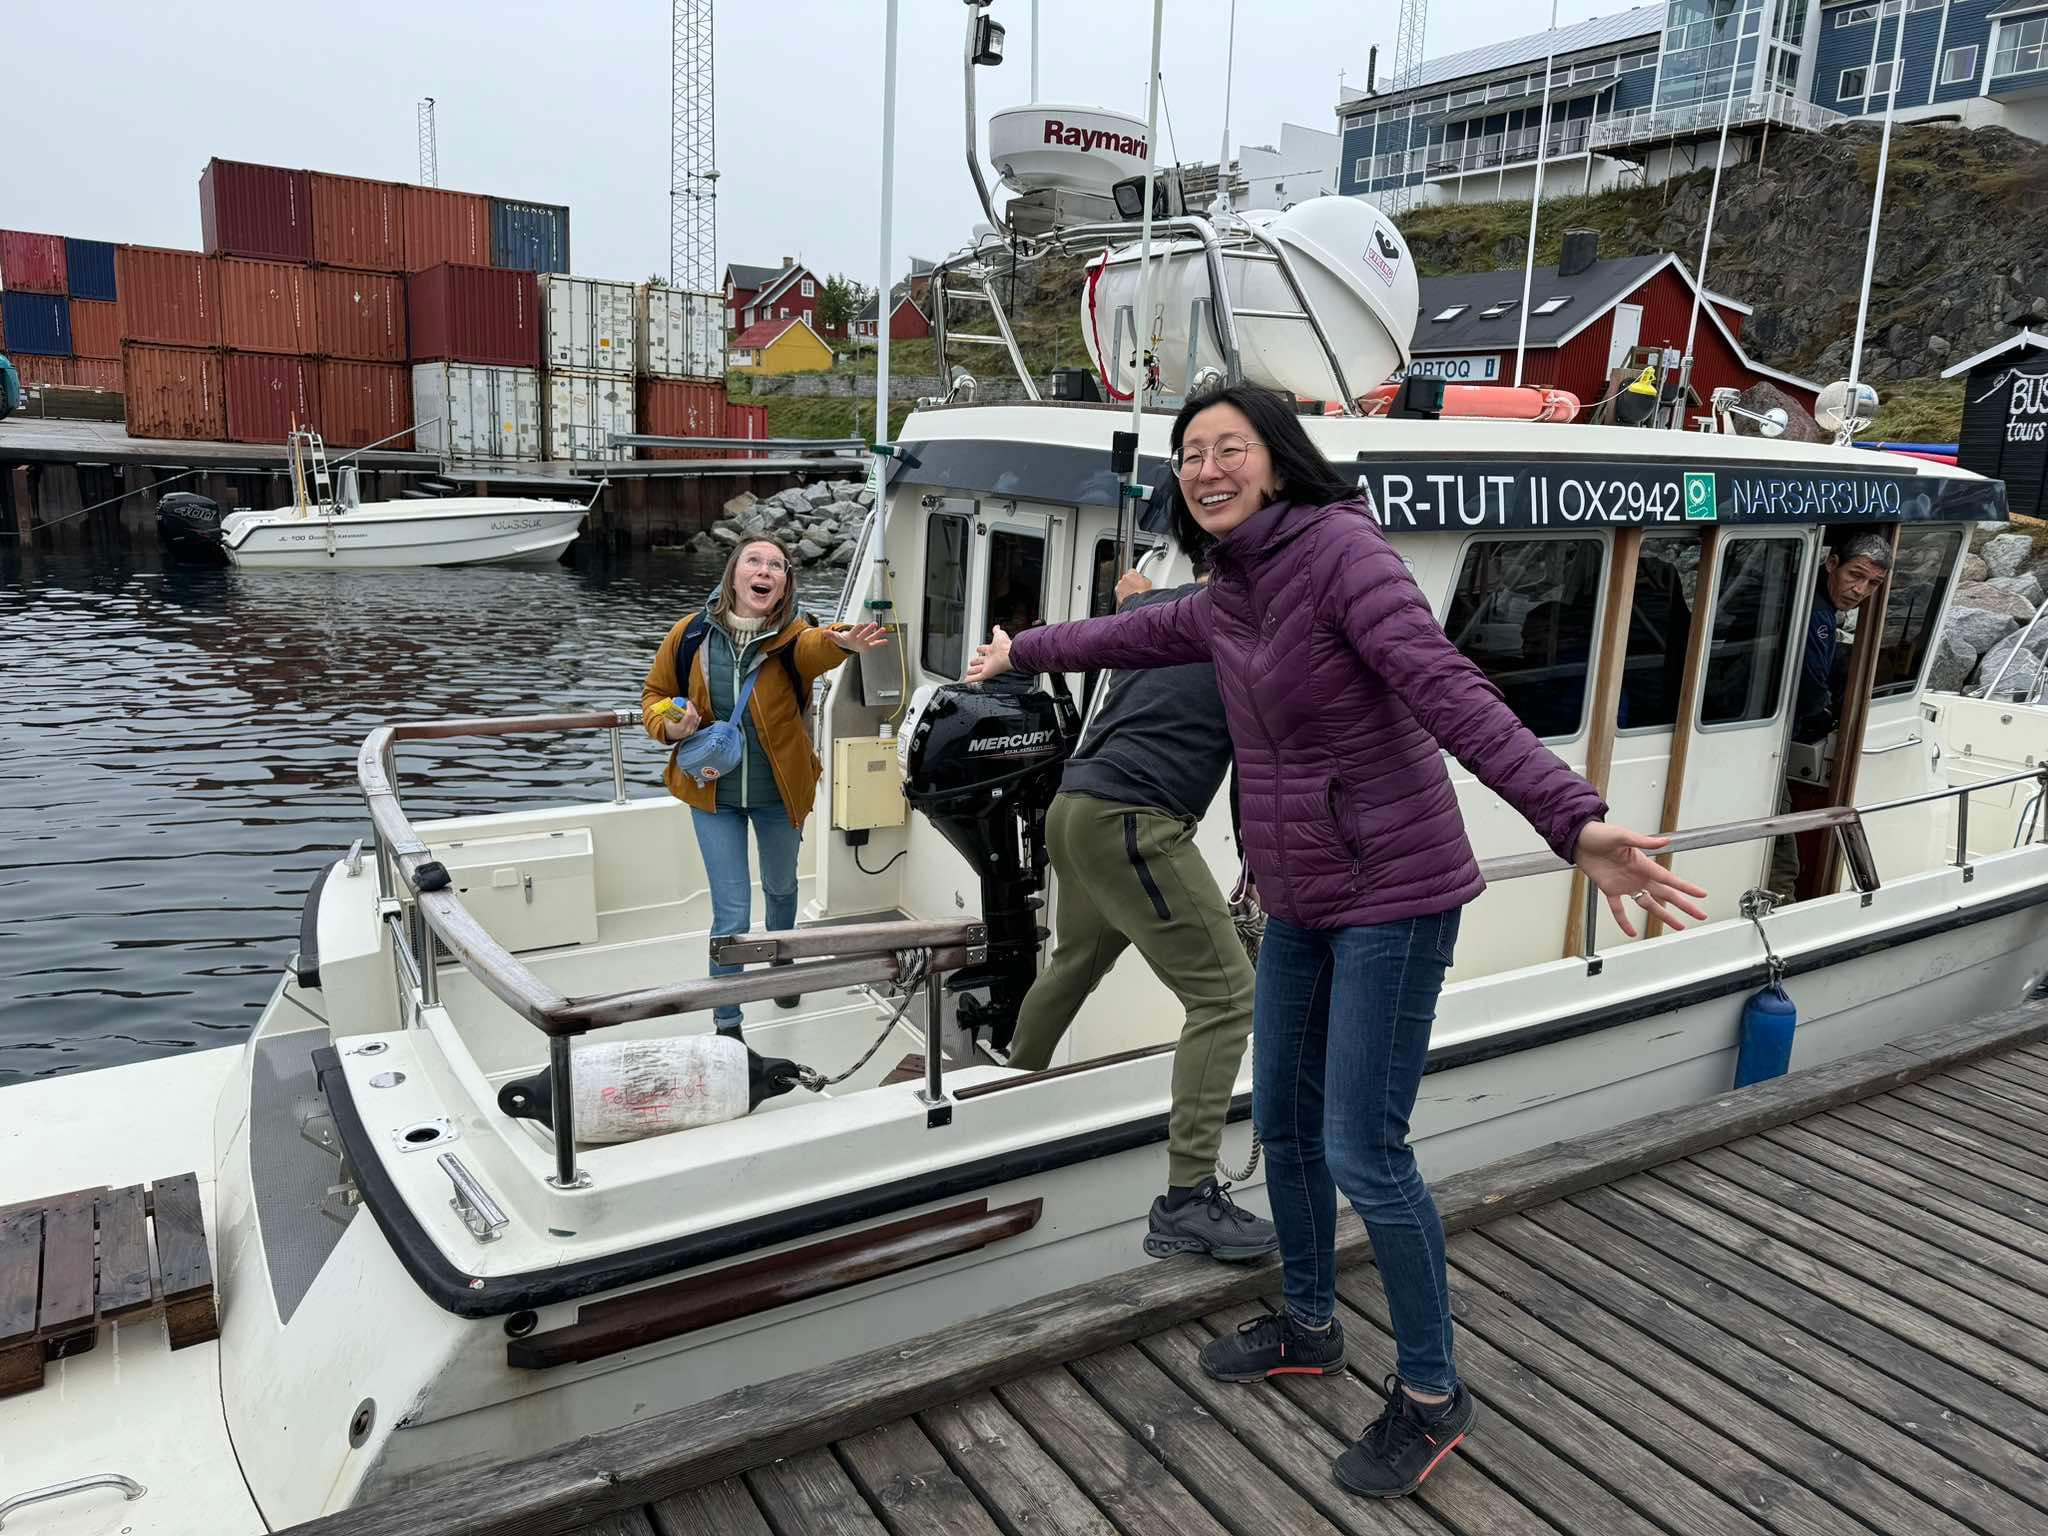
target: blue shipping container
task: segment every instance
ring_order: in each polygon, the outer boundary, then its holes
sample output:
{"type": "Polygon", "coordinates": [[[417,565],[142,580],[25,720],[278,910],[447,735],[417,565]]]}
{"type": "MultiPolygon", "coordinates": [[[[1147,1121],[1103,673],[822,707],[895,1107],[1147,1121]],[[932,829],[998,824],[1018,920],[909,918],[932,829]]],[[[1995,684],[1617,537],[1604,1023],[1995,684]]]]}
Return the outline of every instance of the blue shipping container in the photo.
{"type": "Polygon", "coordinates": [[[490,198],[491,265],[503,269],[565,273],[569,271],[569,208],[509,201],[490,198]]]}
{"type": "Polygon", "coordinates": [[[70,297],[111,302],[117,298],[115,267],[115,247],[112,243],[66,238],[67,285],[70,297]]]}
{"type": "Polygon", "coordinates": [[[0,294],[0,334],[4,334],[8,350],[13,353],[60,356],[69,356],[73,349],[67,296],[8,291],[0,294]]]}

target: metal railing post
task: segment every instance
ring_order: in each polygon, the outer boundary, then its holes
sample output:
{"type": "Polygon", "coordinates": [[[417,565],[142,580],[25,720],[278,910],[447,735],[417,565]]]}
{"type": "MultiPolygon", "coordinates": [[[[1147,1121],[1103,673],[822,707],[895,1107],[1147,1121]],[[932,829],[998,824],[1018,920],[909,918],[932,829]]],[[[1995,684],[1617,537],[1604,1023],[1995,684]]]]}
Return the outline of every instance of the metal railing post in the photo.
{"type": "Polygon", "coordinates": [[[930,1106],[944,1099],[943,1078],[943,1060],[941,1046],[943,995],[940,976],[934,971],[926,977],[926,1013],[924,1039],[925,1073],[924,1101],[930,1106]]]}
{"type": "Polygon", "coordinates": [[[1964,871],[1967,880],[1970,869],[1967,840],[1968,832],[1969,791],[1966,786],[1957,796],[1956,845],[1955,866],[1964,871]]]}
{"type": "Polygon", "coordinates": [[[1599,964],[1596,939],[1597,933],[1597,922],[1601,893],[1598,886],[1588,878],[1586,884],[1584,923],[1584,942],[1582,957],[1588,965],[1590,974],[1599,964]]]}
{"type": "Polygon", "coordinates": [[[581,1186],[586,1176],[579,1172],[576,1158],[573,1069],[571,1055],[572,1040],[567,1036],[553,1035],[549,1042],[550,1070],[550,1094],[557,1169],[550,1183],[560,1189],[574,1189],[581,1186]]]}
{"type": "Polygon", "coordinates": [[[621,728],[615,725],[608,731],[614,794],[614,803],[622,805],[627,802],[624,753],[621,728]]]}

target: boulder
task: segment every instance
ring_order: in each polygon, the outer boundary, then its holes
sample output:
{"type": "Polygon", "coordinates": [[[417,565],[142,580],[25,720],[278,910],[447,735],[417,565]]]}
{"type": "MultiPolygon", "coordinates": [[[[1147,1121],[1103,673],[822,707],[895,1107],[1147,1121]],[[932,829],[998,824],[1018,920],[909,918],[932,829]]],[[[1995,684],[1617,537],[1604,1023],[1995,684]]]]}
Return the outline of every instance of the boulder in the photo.
{"type": "Polygon", "coordinates": [[[729,549],[738,545],[742,539],[742,534],[731,526],[722,524],[710,530],[711,538],[719,545],[729,549]]]}
{"type": "MultiPolygon", "coordinates": [[[[1979,684],[1987,683],[1997,675],[2007,656],[2012,655],[2019,643],[2020,635],[2016,633],[2002,639],[1982,653],[1976,676],[1979,684]]],[[[2048,650],[2048,628],[2041,628],[2027,638],[2023,655],[2014,661],[2014,671],[2018,670],[2028,658],[2038,661],[2048,650]]]]}
{"type": "Polygon", "coordinates": [[[2032,539],[2025,534],[2005,533],[1990,539],[1978,552],[1986,562],[1994,576],[2004,577],[2016,575],[2020,567],[2027,563],[2032,553],[2032,539]]]}
{"type": "Polygon", "coordinates": [[[1990,568],[1987,561],[1981,556],[1973,553],[1966,556],[1963,562],[1960,583],[1967,584],[1983,582],[1990,578],[1990,568]]]}
{"type": "Polygon", "coordinates": [[[837,494],[831,484],[822,482],[813,484],[805,488],[804,495],[809,507],[816,508],[827,505],[836,498],[837,494]]]}
{"type": "Polygon", "coordinates": [[[1978,659],[1966,644],[1951,635],[1944,634],[1935,647],[1925,685],[1927,691],[1951,692],[1960,690],[1976,668],[1978,659]]]}
{"type": "Polygon", "coordinates": [[[2004,659],[2010,648],[2001,648],[2001,653],[1985,656],[1980,662],[1974,679],[1968,691],[1989,697],[1988,691],[1996,679],[1997,689],[1995,697],[2002,699],[2024,698],[2030,693],[2039,675],[2042,663],[2030,650],[2013,655],[2009,667],[2004,659]]]}
{"type": "Polygon", "coordinates": [[[1957,606],[1951,613],[1946,628],[1946,633],[1974,650],[1980,655],[1984,655],[2019,629],[2019,621],[2010,614],[1957,606]]]}
{"type": "Polygon", "coordinates": [[[863,487],[854,499],[861,508],[871,508],[875,499],[873,490],[867,487],[863,487]]]}
{"type": "Polygon", "coordinates": [[[2033,618],[2036,605],[2008,587],[1987,582],[1959,585],[1954,594],[1954,603],[1959,615],[1964,609],[2007,615],[2022,622],[2033,618]]]}
{"type": "Polygon", "coordinates": [[[809,510],[810,504],[803,487],[791,487],[777,493],[774,497],[770,498],[769,505],[787,512],[803,512],[809,510]]]}
{"type": "Polygon", "coordinates": [[[855,541],[849,540],[839,545],[832,553],[829,558],[829,564],[837,566],[851,565],[855,552],[855,541]]]}
{"type": "Polygon", "coordinates": [[[804,538],[823,547],[828,547],[837,541],[839,534],[836,525],[824,521],[812,524],[804,530],[804,538]]]}
{"type": "Polygon", "coordinates": [[[865,515],[867,503],[842,499],[829,504],[824,510],[824,514],[843,524],[858,523],[865,515]]]}
{"type": "Polygon", "coordinates": [[[2038,572],[2025,572],[2011,577],[1991,577],[1985,584],[1991,587],[2015,594],[2037,608],[2041,604],[2044,592],[2038,572]]]}
{"type": "Polygon", "coordinates": [[[726,519],[737,522],[750,510],[754,507],[759,499],[751,492],[743,492],[723,503],[722,514],[726,519]]]}
{"type": "MultiPolygon", "coordinates": [[[[1788,426],[1779,439],[1786,442],[1816,443],[1830,441],[1829,434],[1823,433],[1803,406],[1794,398],[1767,381],[1760,381],[1738,395],[1738,405],[1761,414],[1779,406],[1787,412],[1788,426]]],[[[1762,436],[1759,424],[1742,417],[1733,417],[1732,425],[1736,435],[1762,436]]]]}
{"type": "Polygon", "coordinates": [[[822,546],[808,538],[804,538],[797,543],[793,552],[798,561],[805,564],[814,563],[825,555],[826,551],[822,546]]]}

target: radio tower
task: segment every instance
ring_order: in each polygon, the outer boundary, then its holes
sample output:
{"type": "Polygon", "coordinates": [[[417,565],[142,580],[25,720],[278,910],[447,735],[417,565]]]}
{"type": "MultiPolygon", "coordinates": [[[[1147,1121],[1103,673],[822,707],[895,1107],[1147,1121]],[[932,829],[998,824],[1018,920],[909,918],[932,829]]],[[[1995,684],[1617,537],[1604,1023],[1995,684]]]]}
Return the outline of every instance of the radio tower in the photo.
{"type": "Polygon", "coordinates": [[[672,0],[672,124],[670,212],[670,283],[697,292],[717,288],[716,247],[715,89],[713,59],[713,0],[672,0]]]}
{"type": "Polygon", "coordinates": [[[438,187],[437,136],[434,97],[420,99],[417,106],[417,128],[419,179],[421,186],[438,187]]]}
{"type": "MultiPolygon", "coordinates": [[[[1428,12],[1428,0],[1400,0],[1396,37],[1386,87],[1389,91],[1404,89],[1413,83],[1420,70],[1428,12]]],[[[1409,210],[1413,190],[1405,184],[1405,171],[1403,186],[1379,194],[1380,207],[1390,216],[1396,216],[1409,210]]]]}

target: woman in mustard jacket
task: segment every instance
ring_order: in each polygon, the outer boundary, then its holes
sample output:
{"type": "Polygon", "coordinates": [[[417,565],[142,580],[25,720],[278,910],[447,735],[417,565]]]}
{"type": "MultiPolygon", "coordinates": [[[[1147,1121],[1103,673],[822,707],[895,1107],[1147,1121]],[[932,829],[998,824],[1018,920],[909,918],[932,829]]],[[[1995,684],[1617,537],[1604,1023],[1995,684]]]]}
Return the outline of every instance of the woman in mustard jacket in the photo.
{"type": "MultiPolygon", "coordinates": [[[[813,750],[805,720],[813,683],[852,654],[873,649],[888,638],[885,627],[871,624],[842,629],[819,627],[798,614],[787,554],[772,538],[753,538],[736,546],[706,610],[674,625],[658,648],[643,685],[642,715],[649,735],[668,747],[685,740],[709,720],[729,720],[750,676],[754,685],[739,726],[745,742],[740,766],[725,775],[706,774],[701,785],[670,758],[663,777],[669,792],[690,806],[711,893],[713,938],[747,931],[751,918],[751,885],[747,839],[750,824],[760,857],[766,928],[778,932],[795,926],[798,856],[802,828],[813,804],[821,765],[813,750]],[[688,681],[678,674],[678,653],[687,655],[688,681]]],[[[713,1022],[721,1033],[739,1035],[742,1011],[735,1005],[716,1009],[713,1022]]],[[[712,964],[711,975],[732,974],[739,966],[712,964]]],[[[784,1007],[797,1006],[793,997],[776,1000],[784,1007]]]]}

